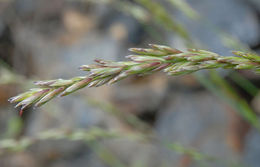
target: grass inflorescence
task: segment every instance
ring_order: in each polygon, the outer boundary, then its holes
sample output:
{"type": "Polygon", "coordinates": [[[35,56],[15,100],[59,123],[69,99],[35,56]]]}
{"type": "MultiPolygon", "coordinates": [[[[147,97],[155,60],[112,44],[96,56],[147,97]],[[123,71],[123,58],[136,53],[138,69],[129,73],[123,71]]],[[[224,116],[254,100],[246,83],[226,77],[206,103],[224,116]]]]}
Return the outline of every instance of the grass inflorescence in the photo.
{"type": "Polygon", "coordinates": [[[117,62],[104,60],[99,59],[95,60],[96,64],[86,65],[82,65],[79,69],[90,72],[86,75],[65,80],[63,79],[40,81],[35,82],[35,85],[39,88],[35,88],[23,93],[9,99],[10,103],[18,103],[15,107],[21,107],[20,114],[22,114],[24,110],[30,106],[38,107],[41,106],[57,96],[65,96],[85,87],[98,87],[108,83],[108,84],[112,84],[132,75],[141,75],[151,74],[160,71],[166,72],[169,75],[180,75],[192,73],[204,69],[213,69],[217,68],[232,69],[245,69],[260,72],[260,58],[258,55],[236,51],[232,52],[237,56],[229,56],[225,57],[209,51],[194,49],[189,49],[184,52],[167,46],[150,44],[150,48],[132,48],[128,50],[136,54],[134,55],[130,55],[126,57],[132,60],[128,61],[117,62]]]}

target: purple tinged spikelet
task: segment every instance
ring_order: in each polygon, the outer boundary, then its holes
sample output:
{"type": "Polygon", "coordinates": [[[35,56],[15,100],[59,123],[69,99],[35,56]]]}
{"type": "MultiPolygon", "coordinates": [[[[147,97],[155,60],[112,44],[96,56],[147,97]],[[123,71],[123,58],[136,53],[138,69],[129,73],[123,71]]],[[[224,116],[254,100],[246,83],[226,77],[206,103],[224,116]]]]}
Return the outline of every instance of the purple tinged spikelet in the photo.
{"type": "Polygon", "coordinates": [[[51,87],[57,87],[66,86],[71,84],[74,82],[72,80],[68,80],[58,79],[59,80],[55,80],[57,81],[49,85],[51,87]]]}
{"type": "Polygon", "coordinates": [[[103,77],[113,75],[118,73],[122,71],[124,69],[122,68],[111,68],[107,69],[107,70],[104,74],[103,76],[102,74],[103,77]]]}
{"type": "Polygon", "coordinates": [[[113,62],[111,61],[101,59],[95,59],[94,61],[98,63],[103,65],[108,64],[113,62]]]}
{"type": "Polygon", "coordinates": [[[15,108],[19,107],[20,105],[21,107],[21,109],[19,113],[21,116],[23,113],[24,109],[31,105],[39,100],[40,100],[40,98],[46,94],[50,89],[43,89],[43,90],[33,93],[31,96],[25,99],[16,105],[15,108]]]}
{"type": "Polygon", "coordinates": [[[40,86],[49,86],[57,81],[55,80],[48,80],[46,81],[38,81],[34,82],[35,85],[40,86]]]}
{"type": "Polygon", "coordinates": [[[159,57],[149,56],[134,55],[130,55],[126,56],[126,58],[130,58],[132,60],[136,62],[151,62],[158,61],[163,62],[166,60],[164,59],[159,57]]]}
{"type": "Polygon", "coordinates": [[[131,48],[127,50],[129,50],[129,51],[139,54],[147,55],[156,56],[162,56],[168,54],[159,50],[148,48],[131,48]]]}
{"type": "Polygon", "coordinates": [[[161,50],[159,51],[165,52],[169,54],[176,54],[181,53],[183,52],[177,49],[171,48],[167,46],[162,45],[150,44],[148,45],[154,49],[161,50]]]}
{"type": "Polygon", "coordinates": [[[160,62],[151,62],[153,63],[144,64],[140,66],[144,69],[142,70],[151,70],[157,67],[163,63],[160,62]]]}
{"type": "Polygon", "coordinates": [[[125,78],[130,75],[129,74],[126,70],[125,72],[123,72],[118,75],[109,81],[108,84],[112,84],[125,78]]]}
{"type": "Polygon", "coordinates": [[[20,94],[16,96],[9,98],[8,100],[10,103],[19,102],[29,97],[31,93],[30,92],[27,92],[20,94]]]}
{"type": "Polygon", "coordinates": [[[256,55],[258,54],[252,53],[244,53],[240,51],[232,51],[232,53],[236,55],[244,58],[249,59],[255,62],[260,63],[260,56],[256,55]]]}
{"type": "Polygon", "coordinates": [[[101,81],[99,80],[95,80],[91,82],[86,86],[91,87],[95,87],[98,83],[99,82],[101,81]]]}
{"type": "Polygon", "coordinates": [[[103,68],[105,66],[102,65],[92,64],[90,65],[83,65],[79,67],[80,70],[85,71],[89,71],[93,69],[99,68],[103,68]]]}
{"type": "Polygon", "coordinates": [[[7,100],[11,103],[18,102],[22,101],[31,96],[35,93],[44,90],[41,88],[33,88],[35,89],[30,89],[30,90],[26,92],[10,98],[7,100]]]}
{"type": "Polygon", "coordinates": [[[156,68],[152,70],[153,72],[160,71],[168,67],[171,63],[167,63],[163,64],[156,68]]]}
{"type": "Polygon", "coordinates": [[[92,78],[87,78],[85,79],[84,79],[80,81],[73,84],[67,88],[60,94],[60,97],[65,96],[73,92],[77,91],[77,90],[82,88],[86,86],[91,82],[92,78]]]}
{"type": "Polygon", "coordinates": [[[31,95],[31,96],[25,99],[16,105],[15,108],[19,107],[20,106],[29,105],[36,101],[37,99],[49,91],[51,89],[45,89],[40,91],[39,91],[32,94],[31,95]]]}
{"type": "Polygon", "coordinates": [[[102,86],[103,85],[109,82],[113,77],[112,75],[111,77],[105,78],[99,81],[95,86],[96,87],[102,86]]]}
{"type": "Polygon", "coordinates": [[[52,90],[42,97],[35,105],[35,107],[39,107],[46,103],[55,97],[65,89],[65,87],[62,87],[52,90]]]}
{"type": "Polygon", "coordinates": [[[256,67],[251,64],[240,64],[238,65],[237,65],[233,68],[238,69],[253,69],[256,67]]]}
{"type": "Polygon", "coordinates": [[[151,71],[156,68],[162,63],[160,62],[150,62],[152,63],[147,63],[141,64],[134,66],[133,66],[127,70],[123,72],[126,74],[122,75],[122,76],[120,75],[115,78],[115,79],[120,80],[124,78],[124,75],[127,74],[126,77],[130,75],[143,73],[147,73],[147,72],[151,71]]]}

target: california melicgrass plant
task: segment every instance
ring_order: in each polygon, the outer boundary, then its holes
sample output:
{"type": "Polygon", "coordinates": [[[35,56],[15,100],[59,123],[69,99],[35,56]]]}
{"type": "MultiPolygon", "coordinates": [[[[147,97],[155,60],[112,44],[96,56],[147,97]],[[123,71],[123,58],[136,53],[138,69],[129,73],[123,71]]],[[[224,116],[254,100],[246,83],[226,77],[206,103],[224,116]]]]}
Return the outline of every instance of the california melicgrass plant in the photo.
{"type": "Polygon", "coordinates": [[[58,129],[54,129],[38,133],[37,135],[29,137],[23,137],[20,139],[4,139],[0,140],[0,155],[5,150],[14,151],[14,152],[18,151],[22,151],[26,149],[29,146],[37,142],[37,141],[48,140],[61,140],[63,139],[71,141],[87,141],[85,142],[97,141],[100,139],[124,138],[135,140],[144,141],[146,140],[146,136],[139,134],[133,134],[135,133],[128,134],[120,132],[105,130],[97,127],[93,127],[87,130],[80,129],[74,130],[58,129]]]}
{"type": "Polygon", "coordinates": [[[89,146],[100,158],[103,161],[110,166],[118,166],[116,164],[120,163],[120,166],[125,166],[120,160],[118,156],[116,156],[103,145],[102,141],[107,141],[115,139],[123,139],[129,141],[141,143],[162,142],[162,147],[179,154],[188,156],[199,164],[204,164],[207,166],[212,163],[218,164],[222,166],[234,166],[238,167],[243,166],[229,160],[223,159],[203,153],[195,148],[185,146],[177,142],[160,141],[156,136],[150,136],[146,134],[138,132],[139,131],[134,132],[126,133],[119,131],[105,130],[101,128],[95,127],[87,129],[78,129],[74,130],[66,129],[53,129],[37,133],[36,135],[30,136],[26,136],[18,139],[14,139],[10,138],[0,140],[0,156],[7,153],[15,153],[19,152],[24,151],[34,144],[38,144],[39,142],[48,140],[53,141],[62,141],[60,140],[71,142],[80,141],[89,146]]]}
{"type": "Polygon", "coordinates": [[[35,107],[39,107],[58,95],[61,96],[65,96],[85,87],[96,87],[101,86],[107,83],[112,84],[125,78],[131,75],[138,75],[140,76],[157,72],[162,70],[168,74],[173,76],[187,74],[195,72],[199,70],[206,69],[224,68],[225,69],[245,69],[260,72],[260,57],[254,54],[245,53],[237,51],[232,52],[237,56],[224,57],[210,51],[194,49],[189,49],[185,52],[165,46],[160,45],[150,44],[150,48],[131,48],[130,51],[136,53],[136,55],[130,55],[126,57],[131,59],[131,61],[116,62],[97,59],[96,64],[80,66],[80,69],[84,71],[89,71],[89,75],[72,78],[67,80],[61,79],[41,81],[36,81],[35,83],[38,87],[9,99],[10,103],[19,103],[14,107],[21,107],[20,114],[22,114],[25,109],[32,105],[35,107]]]}

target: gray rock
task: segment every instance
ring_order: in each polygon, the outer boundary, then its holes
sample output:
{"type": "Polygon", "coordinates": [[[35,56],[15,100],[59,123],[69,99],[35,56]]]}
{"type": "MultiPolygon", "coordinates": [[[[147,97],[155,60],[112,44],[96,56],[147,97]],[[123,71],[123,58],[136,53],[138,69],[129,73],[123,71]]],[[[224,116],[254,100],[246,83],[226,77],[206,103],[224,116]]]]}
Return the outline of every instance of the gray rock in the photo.
{"type": "Polygon", "coordinates": [[[259,12],[260,10],[260,1],[258,0],[246,0],[248,1],[252,4],[254,8],[256,8],[259,12]]]}
{"type": "Polygon", "coordinates": [[[4,23],[2,21],[0,17],[0,36],[1,36],[3,31],[5,27],[4,23]]]}
{"type": "MultiPolygon", "coordinates": [[[[31,28],[27,26],[19,27],[16,31],[16,42],[18,47],[22,50],[27,50],[27,52],[31,52],[32,57],[32,61],[34,65],[35,74],[39,77],[68,77],[86,74],[86,72],[79,72],[78,67],[84,64],[89,64],[93,63],[93,60],[97,58],[102,58],[112,60],[116,60],[120,46],[120,44],[111,37],[106,35],[102,36],[97,32],[93,32],[86,34],[73,45],[67,45],[57,42],[55,38],[53,39],[45,38],[42,34],[31,28]]],[[[17,62],[17,66],[18,66],[20,62],[17,62]]]]}
{"type": "Polygon", "coordinates": [[[138,114],[136,115],[141,114],[145,112],[156,112],[160,106],[160,105],[166,96],[167,94],[167,77],[163,74],[153,74],[155,75],[137,78],[131,77],[127,80],[117,84],[116,87],[113,87],[113,95],[112,93],[113,98],[117,105],[124,112],[128,112],[138,114]]]}
{"type": "MultiPolygon", "coordinates": [[[[234,152],[228,144],[226,139],[227,135],[228,119],[228,114],[222,103],[218,102],[216,98],[206,92],[187,93],[185,94],[177,92],[174,92],[172,97],[169,101],[168,105],[163,109],[162,109],[160,113],[159,119],[156,125],[157,132],[160,137],[162,141],[172,142],[176,142],[187,148],[196,148],[200,152],[206,155],[216,157],[221,160],[229,162],[234,159],[239,159],[238,155],[234,152]]],[[[170,161],[175,160],[173,161],[179,160],[180,156],[176,156],[176,154],[172,154],[171,151],[166,151],[168,152],[164,156],[168,157],[170,161]]],[[[209,166],[219,166],[220,164],[213,162],[209,166]]],[[[226,166],[227,164],[223,165],[226,166]]]]}
{"type": "Polygon", "coordinates": [[[246,163],[247,164],[251,167],[258,167],[260,163],[259,154],[260,156],[260,146],[259,144],[260,140],[260,136],[259,131],[258,131],[254,129],[252,130],[251,130],[247,137],[247,138],[245,146],[244,154],[245,154],[244,158],[246,163]]]}
{"type": "Polygon", "coordinates": [[[163,160],[163,158],[158,143],[148,142],[136,141],[129,139],[114,139],[116,140],[106,141],[105,144],[105,148],[106,148],[110,151],[111,155],[115,156],[116,157],[127,166],[137,166],[152,167],[156,167],[161,166],[166,164],[163,160]]]}
{"type": "Polygon", "coordinates": [[[175,12],[174,15],[183,23],[185,27],[190,33],[193,38],[198,40],[204,47],[208,49],[216,52],[223,55],[231,55],[230,50],[235,48],[228,46],[228,42],[222,39],[221,35],[224,31],[228,34],[233,36],[246,44],[253,45],[259,42],[260,34],[260,27],[258,19],[256,13],[253,12],[251,7],[245,1],[237,0],[188,0],[189,4],[200,14],[202,18],[200,21],[194,20],[193,21],[182,14],[179,14],[182,12],[175,12]]]}

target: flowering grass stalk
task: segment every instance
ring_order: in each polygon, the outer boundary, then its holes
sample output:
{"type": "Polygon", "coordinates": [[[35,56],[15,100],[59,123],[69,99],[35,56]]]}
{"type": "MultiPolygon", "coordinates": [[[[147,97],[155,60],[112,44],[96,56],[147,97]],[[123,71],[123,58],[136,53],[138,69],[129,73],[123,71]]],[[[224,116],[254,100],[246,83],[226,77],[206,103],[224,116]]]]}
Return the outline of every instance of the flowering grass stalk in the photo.
{"type": "Polygon", "coordinates": [[[100,128],[94,127],[92,127],[87,130],[81,129],[74,130],[64,129],[54,129],[46,131],[41,132],[37,134],[34,136],[27,137],[23,137],[20,139],[4,139],[0,140],[0,155],[6,151],[16,152],[17,151],[22,151],[24,150],[35,143],[36,143],[43,140],[60,140],[64,139],[70,141],[80,141],[89,142],[96,141],[102,139],[124,138],[143,141],[146,140],[147,137],[141,134],[135,133],[126,134],[119,131],[115,131],[105,130],[100,128]]]}
{"type": "Polygon", "coordinates": [[[184,52],[167,46],[150,44],[150,48],[134,48],[128,49],[132,52],[136,54],[127,56],[132,61],[126,61],[118,62],[103,60],[99,59],[95,60],[96,64],[86,65],[81,66],[80,69],[84,71],[88,71],[89,75],[72,78],[67,80],[61,79],[42,81],[36,81],[35,84],[39,88],[35,88],[23,93],[9,99],[10,103],[19,103],[14,107],[21,107],[20,116],[26,108],[33,105],[37,107],[41,106],[57,96],[65,96],[85,87],[98,87],[107,83],[112,84],[130,76],[131,75],[141,75],[151,74],[159,71],[163,71],[170,75],[180,75],[192,73],[204,69],[213,69],[217,68],[232,69],[245,69],[260,72],[260,56],[250,53],[245,53],[237,51],[232,52],[237,56],[224,57],[210,51],[194,49],[190,49],[184,52]]]}

